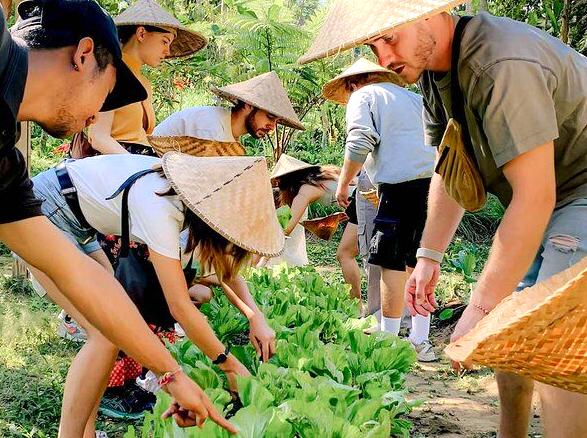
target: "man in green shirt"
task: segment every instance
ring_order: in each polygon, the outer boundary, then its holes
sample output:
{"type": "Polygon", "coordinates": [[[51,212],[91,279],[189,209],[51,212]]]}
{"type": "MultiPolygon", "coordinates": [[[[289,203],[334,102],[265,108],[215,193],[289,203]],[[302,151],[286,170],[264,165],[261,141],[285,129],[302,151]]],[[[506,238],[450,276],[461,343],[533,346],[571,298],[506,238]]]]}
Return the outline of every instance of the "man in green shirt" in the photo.
{"type": "MultiPolygon", "coordinates": [[[[587,255],[587,65],[587,59],[557,39],[531,26],[483,13],[472,18],[463,31],[457,65],[460,89],[463,95],[464,111],[477,166],[485,189],[495,194],[506,207],[504,218],[496,234],[489,258],[464,313],[455,330],[452,341],[462,336],[517,287],[529,286],[569,267],[587,255]]],[[[410,83],[418,82],[424,98],[424,116],[428,144],[438,146],[452,113],[451,96],[451,58],[457,17],[444,12],[462,1],[430,1],[372,0],[358,8],[349,0],[339,0],[334,6],[313,45],[300,61],[307,62],[362,44],[370,45],[381,66],[392,69],[410,83]]],[[[446,193],[441,175],[434,174],[429,194],[428,216],[416,267],[407,285],[406,296],[413,312],[424,314],[434,310],[434,289],[439,275],[442,256],[452,238],[465,210],[446,193]]],[[[569,437],[587,436],[587,396],[539,384],[546,436],[569,437]]],[[[496,373],[501,401],[500,437],[526,437],[534,382],[516,375],[496,373]]]]}

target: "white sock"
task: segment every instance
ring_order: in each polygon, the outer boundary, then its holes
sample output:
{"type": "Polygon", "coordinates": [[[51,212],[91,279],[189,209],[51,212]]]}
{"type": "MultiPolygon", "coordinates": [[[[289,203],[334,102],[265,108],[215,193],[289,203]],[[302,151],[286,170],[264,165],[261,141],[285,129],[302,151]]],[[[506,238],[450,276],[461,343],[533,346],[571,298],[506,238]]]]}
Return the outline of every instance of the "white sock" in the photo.
{"type": "Polygon", "coordinates": [[[414,345],[418,345],[425,341],[429,340],[430,326],[430,314],[427,316],[417,315],[412,317],[412,326],[409,338],[414,345]]]}
{"type": "Polygon", "coordinates": [[[383,316],[381,318],[381,330],[385,332],[390,333],[397,336],[399,333],[401,322],[401,318],[391,318],[383,316]]]}

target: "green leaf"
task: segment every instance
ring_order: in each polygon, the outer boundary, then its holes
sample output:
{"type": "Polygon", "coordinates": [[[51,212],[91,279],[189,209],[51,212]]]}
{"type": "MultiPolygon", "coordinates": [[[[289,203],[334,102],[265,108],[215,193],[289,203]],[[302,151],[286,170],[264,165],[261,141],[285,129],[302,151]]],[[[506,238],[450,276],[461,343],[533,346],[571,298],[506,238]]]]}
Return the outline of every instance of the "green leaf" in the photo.
{"type": "Polygon", "coordinates": [[[285,206],[280,207],[276,210],[277,216],[280,225],[284,230],[292,217],[291,209],[289,206],[285,205],[285,206]]]}
{"type": "Polygon", "coordinates": [[[275,413],[275,409],[271,408],[272,409],[259,410],[255,405],[250,405],[238,411],[231,421],[238,429],[238,438],[255,438],[264,437],[267,429],[275,413]]]}
{"type": "Polygon", "coordinates": [[[439,320],[444,321],[448,320],[452,318],[454,314],[454,310],[451,308],[446,308],[448,309],[444,309],[438,316],[439,320]]]}
{"type": "Polygon", "coordinates": [[[269,391],[269,390],[263,387],[255,377],[242,377],[238,376],[237,380],[239,396],[244,407],[252,405],[261,411],[266,409],[273,405],[274,401],[274,396],[269,391]]]}

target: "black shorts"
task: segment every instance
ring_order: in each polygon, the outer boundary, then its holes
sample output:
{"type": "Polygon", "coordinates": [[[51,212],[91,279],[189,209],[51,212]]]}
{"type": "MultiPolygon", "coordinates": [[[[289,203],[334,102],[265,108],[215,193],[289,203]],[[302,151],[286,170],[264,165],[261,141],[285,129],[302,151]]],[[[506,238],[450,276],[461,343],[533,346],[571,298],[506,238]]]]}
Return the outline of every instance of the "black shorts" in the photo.
{"type": "Polygon", "coordinates": [[[426,178],[395,184],[380,184],[379,189],[379,207],[374,223],[374,230],[370,245],[368,263],[387,269],[404,271],[406,267],[414,267],[416,263],[416,252],[420,244],[427,213],[427,201],[430,179],[426,178]]]}
{"type": "Polygon", "coordinates": [[[349,217],[348,222],[355,225],[358,225],[357,213],[356,202],[356,189],[351,196],[350,198],[350,202],[346,209],[345,210],[345,214],[349,217]]]}
{"type": "Polygon", "coordinates": [[[24,158],[18,149],[14,148],[12,150],[3,152],[0,156],[0,224],[4,224],[38,216],[43,216],[41,209],[41,201],[36,198],[32,190],[33,184],[28,175],[28,171],[24,158]]]}

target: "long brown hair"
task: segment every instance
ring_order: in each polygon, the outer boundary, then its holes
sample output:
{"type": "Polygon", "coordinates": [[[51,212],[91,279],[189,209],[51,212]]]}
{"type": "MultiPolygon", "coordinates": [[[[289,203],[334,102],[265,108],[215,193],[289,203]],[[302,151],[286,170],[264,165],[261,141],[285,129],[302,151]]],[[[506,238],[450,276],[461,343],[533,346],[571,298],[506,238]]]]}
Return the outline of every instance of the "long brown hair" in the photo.
{"type": "Polygon", "coordinates": [[[213,270],[220,281],[223,282],[227,279],[232,279],[237,275],[242,267],[247,261],[250,255],[248,251],[231,242],[214,230],[192,211],[186,207],[184,225],[188,230],[188,242],[185,251],[188,254],[198,248],[199,261],[204,272],[210,272],[213,270]]]}
{"type": "Polygon", "coordinates": [[[324,184],[328,181],[334,181],[339,178],[341,169],[337,166],[333,165],[326,165],[315,168],[303,169],[295,171],[277,178],[277,186],[280,192],[279,197],[279,206],[287,205],[291,206],[294,199],[303,185],[308,184],[317,187],[325,188],[324,184]]]}
{"type": "MultiPolygon", "coordinates": [[[[210,272],[213,270],[218,278],[221,282],[232,279],[238,274],[242,266],[246,264],[250,256],[250,252],[243,248],[231,242],[208,225],[188,207],[185,205],[184,222],[184,229],[188,229],[188,241],[184,253],[188,254],[198,248],[198,255],[199,261],[204,272],[210,272]]],[[[176,191],[171,187],[167,191],[160,193],[156,193],[160,196],[172,196],[177,195],[176,191]]],[[[159,175],[164,178],[167,179],[161,167],[156,167],[159,175]]]]}

